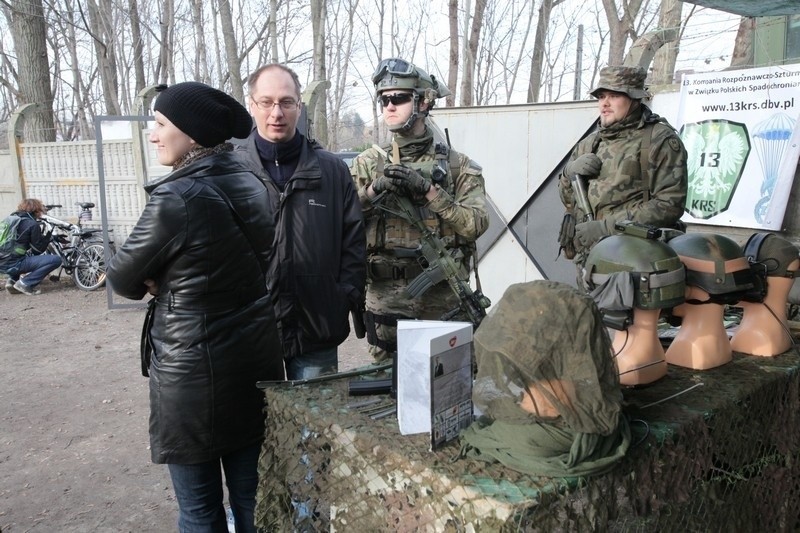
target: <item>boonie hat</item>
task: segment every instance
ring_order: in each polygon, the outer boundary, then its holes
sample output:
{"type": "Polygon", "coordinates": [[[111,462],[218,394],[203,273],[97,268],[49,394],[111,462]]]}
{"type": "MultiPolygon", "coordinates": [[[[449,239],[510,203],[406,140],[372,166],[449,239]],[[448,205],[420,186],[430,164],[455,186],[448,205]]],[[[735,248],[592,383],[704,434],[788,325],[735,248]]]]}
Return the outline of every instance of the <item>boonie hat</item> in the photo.
{"type": "Polygon", "coordinates": [[[602,90],[607,90],[627,94],[630,98],[639,100],[650,96],[644,88],[645,79],[647,75],[646,71],[641,67],[617,66],[608,66],[601,69],[598,85],[589,93],[594,97],[597,98],[597,93],[602,90]]]}

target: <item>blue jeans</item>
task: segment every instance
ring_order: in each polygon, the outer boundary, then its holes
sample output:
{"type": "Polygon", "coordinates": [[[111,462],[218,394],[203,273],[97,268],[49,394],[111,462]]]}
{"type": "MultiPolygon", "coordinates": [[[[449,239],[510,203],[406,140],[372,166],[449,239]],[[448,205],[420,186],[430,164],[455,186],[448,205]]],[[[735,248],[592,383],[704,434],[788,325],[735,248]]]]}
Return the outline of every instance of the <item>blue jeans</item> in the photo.
{"type": "Polygon", "coordinates": [[[36,287],[44,278],[48,274],[61,264],[61,259],[57,256],[49,254],[44,254],[33,256],[25,256],[9,273],[9,278],[15,281],[18,280],[21,274],[27,274],[23,281],[24,285],[31,288],[36,287]]]}
{"type": "Polygon", "coordinates": [[[262,443],[257,443],[208,462],[190,465],[167,464],[179,506],[179,517],[178,524],[180,533],[228,533],[226,514],[223,504],[223,490],[220,463],[224,472],[237,533],[255,533],[254,516],[255,498],[258,481],[257,465],[262,443]]]}
{"type": "Polygon", "coordinates": [[[293,357],[286,362],[287,378],[289,380],[307,379],[321,375],[334,373],[338,372],[338,351],[337,347],[331,348],[314,352],[307,352],[299,356],[293,357]]]}

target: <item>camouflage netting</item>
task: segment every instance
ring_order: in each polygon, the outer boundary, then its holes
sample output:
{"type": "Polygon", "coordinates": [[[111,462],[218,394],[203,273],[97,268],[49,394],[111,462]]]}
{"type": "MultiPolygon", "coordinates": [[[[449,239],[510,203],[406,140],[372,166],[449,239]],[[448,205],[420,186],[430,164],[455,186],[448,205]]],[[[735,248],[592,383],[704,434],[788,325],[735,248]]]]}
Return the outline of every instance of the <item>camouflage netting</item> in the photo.
{"type": "MultiPolygon", "coordinates": [[[[627,455],[610,473],[588,479],[566,478],[560,479],[534,478],[500,466],[464,459],[455,460],[459,452],[458,442],[430,453],[427,435],[400,436],[395,416],[374,420],[362,409],[347,406],[365,399],[347,397],[347,380],[297,387],[283,386],[266,390],[268,429],[260,463],[256,524],[264,531],[498,531],[607,530],[611,531],[798,530],[800,525],[800,358],[794,352],[772,358],[750,357],[736,354],[732,363],[703,372],[670,366],[668,376],[645,388],[624,390],[624,411],[629,418],[634,439],[627,455]]],[[[381,398],[375,409],[391,400],[381,398]]]]}

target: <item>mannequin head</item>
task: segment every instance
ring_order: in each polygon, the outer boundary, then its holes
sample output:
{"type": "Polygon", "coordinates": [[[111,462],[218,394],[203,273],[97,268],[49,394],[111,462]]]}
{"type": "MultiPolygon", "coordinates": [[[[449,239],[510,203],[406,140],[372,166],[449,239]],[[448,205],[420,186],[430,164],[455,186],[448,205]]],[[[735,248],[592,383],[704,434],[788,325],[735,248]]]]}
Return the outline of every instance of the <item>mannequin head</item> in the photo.
{"type": "Polygon", "coordinates": [[[599,242],[589,253],[584,271],[584,287],[591,295],[603,313],[605,324],[615,330],[612,345],[621,384],[627,386],[647,384],[663,377],[667,370],[663,348],[657,336],[657,323],[661,308],[670,308],[683,302],[685,286],[684,268],[677,254],[664,243],[654,239],[627,234],[609,236],[599,242]]]}
{"type": "Polygon", "coordinates": [[[743,310],[742,320],[731,341],[732,350],[752,355],[770,357],[784,352],[791,347],[793,340],[787,329],[788,323],[786,312],[789,291],[791,290],[796,272],[800,264],[797,247],[789,241],[771,233],[756,233],[749,238],[745,246],[745,254],[757,279],[757,290],[738,304],[743,310]]]}

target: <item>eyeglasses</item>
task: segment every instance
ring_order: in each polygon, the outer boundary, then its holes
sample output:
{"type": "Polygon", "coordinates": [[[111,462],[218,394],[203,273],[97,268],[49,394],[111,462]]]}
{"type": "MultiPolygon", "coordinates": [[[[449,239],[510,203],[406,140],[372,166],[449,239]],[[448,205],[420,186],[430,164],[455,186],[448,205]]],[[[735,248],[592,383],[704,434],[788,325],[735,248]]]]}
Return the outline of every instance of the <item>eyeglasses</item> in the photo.
{"type": "Polygon", "coordinates": [[[413,94],[409,93],[396,93],[398,94],[386,95],[381,95],[379,98],[380,104],[384,107],[388,106],[390,103],[395,106],[398,106],[410,102],[413,98],[413,94]]]}
{"type": "Polygon", "coordinates": [[[285,99],[278,101],[268,100],[262,100],[258,101],[252,98],[251,99],[256,106],[263,111],[272,111],[276,105],[280,107],[283,111],[290,111],[298,106],[298,102],[293,99],[285,99]]]}
{"type": "Polygon", "coordinates": [[[399,77],[413,77],[417,76],[416,68],[413,64],[399,58],[391,58],[380,61],[372,77],[373,84],[375,84],[383,78],[385,74],[390,74],[399,77]]]}

